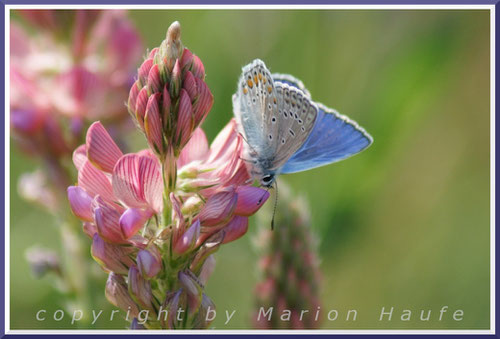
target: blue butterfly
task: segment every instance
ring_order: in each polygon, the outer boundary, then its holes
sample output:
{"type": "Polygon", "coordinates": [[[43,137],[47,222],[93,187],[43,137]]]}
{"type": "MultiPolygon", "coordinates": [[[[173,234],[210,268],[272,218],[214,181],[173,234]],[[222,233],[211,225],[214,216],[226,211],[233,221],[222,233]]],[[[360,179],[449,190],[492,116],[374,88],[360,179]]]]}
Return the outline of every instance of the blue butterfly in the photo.
{"type": "Polygon", "coordinates": [[[268,188],[272,186],[277,175],[281,174],[299,172],[340,161],[360,152],[373,143],[372,137],[354,121],[319,103],[315,103],[301,81],[289,75],[270,73],[263,61],[256,59],[244,68],[238,83],[237,93],[233,97],[233,107],[235,116],[242,134],[247,143],[246,152],[252,165],[251,173],[253,177],[258,179],[261,185],[268,188]]]}

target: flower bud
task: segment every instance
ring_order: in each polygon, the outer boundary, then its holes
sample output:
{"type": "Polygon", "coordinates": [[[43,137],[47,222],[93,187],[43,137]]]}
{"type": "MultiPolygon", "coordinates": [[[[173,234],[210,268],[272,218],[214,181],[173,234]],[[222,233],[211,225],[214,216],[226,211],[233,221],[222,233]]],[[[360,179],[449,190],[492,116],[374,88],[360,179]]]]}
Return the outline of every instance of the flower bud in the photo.
{"type": "Polygon", "coordinates": [[[238,194],[238,199],[235,211],[234,213],[238,215],[245,216],[250,216],[254,214],[265,203],[269,197],[270,193],[268,191],[258,187],[250,186],[240,186],[235,190],[238,194]]]}
{"type": "Polygon", "coordinates": [[[105,295],[108,301],[112,304],[118,307],[127,312],[129,309],[131,317],[137,317],[139,310],[137,306],[129,294],[128,290],[127,285],[123,277],[115,273],[111,272],[108,277],[106,284],[105,295]]]}
{"type": "Polygon", "coordinates": [[[180,271],[178,275],[179,280],[180,284],[185,292],[187,296],[188,308],[189,315],[195,314],[198,310],[201,304],[202,296],[202,288],[194,276],[192,272],[188,271],[180,271]]]}
{"type": "Polygon", "coordinates": [[[226,233],[224,238],[223,243],[228,243],[238,239],[246,233],[248,229],[248,217],[246,217],[235,215],[224,229],[226,233]]]}
{"type": "Polygon", "coordinates": [[[181,80],[182,72],[182,71],[178,60],[176,60],[173,68],[171,76],[171,80],[169,88],[170,93],[173,98],[178,97],[181,88],[182,78],[181,80]]]}
{"type": "Polygon", "coordinates": [[[132,249],[122,246],[111,244],[105,241],[96,233],[93,238],[91,249],[91,254],[94,259],[102,266],[107,270],[112,271],[118,274],[127,274],[129,266],[133,265],[133,261],[127,256],[132,252],[132,249]]]}
{"type": "Polygon", "coordinates": [[[156,93],[160,91],[162,89],[159,69],[157,64],[156,64],[151,67],[151,68],[148,75],[147,83],[148,87],[151,92],[152,93],[156,93]]]}
{"type": "Polygon", "coordinates": [[[147,58],[142,64],[139,68],[138,71],[138,80],[141,86],[141,88],[147,85],[149,73],[153,65],[153,59],[152,59],[147,58]]]}
{"type": "Polygon", "coordinates": [[[201,284],[206,285],[208,279],[211,275],[215,269],[216,261],[214,256],[210,255],[205,261],[198,276],[199,280],[201,284]]]}
{"type": "Polygon", "coordinates": [[[146,309],[153,310],[152,303],[152,292],[150,282],[143,278],[139,271],[135,266],[131,266],[128,273],[128,289],[130,294],[139,306],[146,309]]]}
{"type": "Polygon", "coordinates": [[[161,95],[160,93],[156,93],[150,96],[147,104],[145,116],[144,121],[144,130],[150,147],[156,154],[160,155],[164,152],[163,141],[163,135],[161,117],[160,118],[159,102],[161,95]]]}
{"type": "Polygon", "coordinates": [[[155,250],[150,250],[144,249],[146,250],[140,250],[137,255],[137,265],[139,270],[144,278],[149,279],[154,277],[161,271],[162,267],[162,263],[161,258],[157,249],[155,250]]]}
{"type": "Polygon", "coordinates": [[[193,111],[190,98],[186,90],[181,88],[180,95],[178,113],[177,117],[176,136],[176,143],[180,149],[188,142],[193,130],[193,111]]]}
{"type": "Polygon", "coordinates": [[[174,245],[173,252],[179,255],[187,252],[193,248],[200,233],[200,222],[198,218],[184,233],[176,242],[174,245]]]}

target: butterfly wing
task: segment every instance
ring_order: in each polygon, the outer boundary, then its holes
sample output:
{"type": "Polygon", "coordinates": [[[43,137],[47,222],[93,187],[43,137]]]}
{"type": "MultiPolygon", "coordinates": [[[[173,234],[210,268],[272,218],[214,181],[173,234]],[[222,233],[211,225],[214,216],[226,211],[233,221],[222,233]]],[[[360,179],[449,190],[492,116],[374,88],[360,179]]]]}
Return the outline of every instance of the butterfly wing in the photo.
{"type": "Polygon", "coordinates": [[[372,137],[361,127],[355,122],[333,110],[321,104],[318,104],[319,112],[314,127],[308,138],[303,145],[283,166],[281,173],[291,173],[303,171],[336,162],[347,158],[362,151],[373,143],[372,137]]]}
{"type": "Polygon", "coordinates": [[[299,150],[307,139],[313,128],[317,116],[318,110],[317,106],[300,90],[285,83],[275,82],[276,96],[278,104],[278,108],[269,119],[267,123],[269,127],[267,139],[274,142],[276,145],[270,169],[279,172],[281,168],[294,153],[299,150]]]}
{"type": "Polygon", "coordinates": [[[275,82],[279,82],[287,84],[290,86],[300,89],[306,96],[306,97],[311,98],[309,91],[307,90],[302,81],[289,74],[274,73],[270,75],[272,76],[272,77],[275,82]]]}
{"type": "Polygon", "coordinates": [[[250,149],[249,151],[255,158],[267,158],[271,157],[275,150],[275,143],[267,137],[269,135],[268,130],[269,126],[268,121],[273,111],[277,109],[277,101],[275,87],[271,76],[263,61],[256,59],[250,64],[244,67],[242,74],[239,80],[237,93],[233,97],[233,107],[235,116],[250,149]]]}

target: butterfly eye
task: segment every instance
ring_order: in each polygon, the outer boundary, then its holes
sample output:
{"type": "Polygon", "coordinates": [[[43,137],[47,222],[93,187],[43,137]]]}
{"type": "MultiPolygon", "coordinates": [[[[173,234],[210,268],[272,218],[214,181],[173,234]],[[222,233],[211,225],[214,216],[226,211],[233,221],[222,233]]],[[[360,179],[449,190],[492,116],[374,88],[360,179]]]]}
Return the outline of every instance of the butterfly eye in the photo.
{"type": "Polygon", "coordinates": [[[273,181],[274,180],[274,176],[269,174],[264,176],[263,176],[261,180],[261,184],[264,186],[269,186],[273,181]]]}

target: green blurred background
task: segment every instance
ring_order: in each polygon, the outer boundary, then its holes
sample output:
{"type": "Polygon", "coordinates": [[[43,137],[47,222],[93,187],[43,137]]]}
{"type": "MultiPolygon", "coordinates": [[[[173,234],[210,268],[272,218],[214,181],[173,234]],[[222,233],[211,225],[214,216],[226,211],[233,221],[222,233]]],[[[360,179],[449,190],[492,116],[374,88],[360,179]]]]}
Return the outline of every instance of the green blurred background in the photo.
{"type": "MultiPolygon", "coordinates": [[[[323,274],[322,309],[339,311],[339,320],[323,323],[324,329],[484,329],[489,328],[490,310],[490,178],[490,105],[490,23],[489,12],[484,10],[387,11],[347,10],[338,11],[292,10],[275,11],[193,10],[140,10],[129,12],[149,49],[156,47],[164,37],[169,24],[177,19],[182,24],[182,42],[203,60],[215,103],[203,127],[211,140],[232,116],[231,100],[241,68],[255,58],[262,58],[273,72],[290,73],[302,80],[315,100],[334,108],[359,122],[374,137],[375,143],[361,154],[340,163],[283,177],[294,189],[307,197],[311,205],[312,227],[320,239],[321,270],[323,274]],[[394,321],[378,322],[381,308],[395,307],[394,321]],[[412,322],[401,322],[397,317],[403,309],[413,310],[412,322]],[[417,321],[421,309],[432,310],[430,322],[417,321]],[[347,309],[357,309],[357,322],[344,321],[347,309]],[[456,308],[464,310],[464,321],[453,321],[451,315],[456,308]],[[441,322],[437,320],[439,310],[446,304],[450,309],[441,322]]],[[[34,280],[24,259],[25,249],[34,244],[57,248],[59,238],[50,216],[22,200],[15,190],[20,173],[36,168],[37,163],[11,147],[11,328],[72,328],[67,315],[61,323],[49,319],[63,301],[51,287],[52,279],[34,280]],[[41,308],[48,309],[47,321],[37,323],[34,313],[41,308]]],[[[237,310],[233,320],[226,326],[222,313],[212,325],[218,329],[249,329],[253,300],[253,287],[258,277],[254,271],[258,254],[251,245],[257,226],[254,221],[247,236],[222,248],[217,254],[217,267],[207,286],[207,293],[216,303],[218,310],[237,310]]],[[[105,320],[96,322],[91,328],[125,328],[126,322],[117,319],[111,323],[105,320]]],[[[103,281],[93,287],[94,296],[103,298],[106,275],[95,266],[103,281]]],[[[93,306],[108,315],[112,308],[104,301],[93,306]]],[[[143,139],[134,137],[136,150],[147,146],[143,139]]]]}

